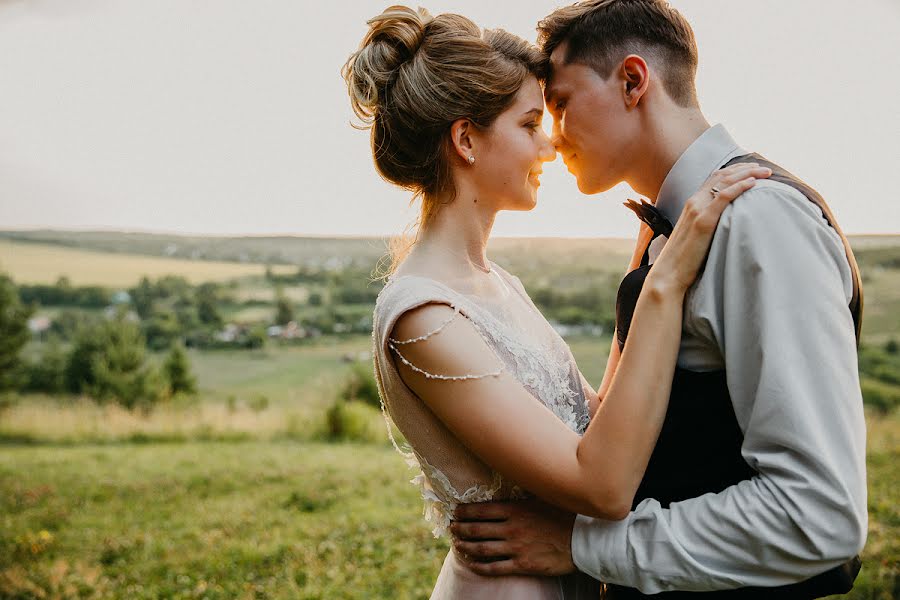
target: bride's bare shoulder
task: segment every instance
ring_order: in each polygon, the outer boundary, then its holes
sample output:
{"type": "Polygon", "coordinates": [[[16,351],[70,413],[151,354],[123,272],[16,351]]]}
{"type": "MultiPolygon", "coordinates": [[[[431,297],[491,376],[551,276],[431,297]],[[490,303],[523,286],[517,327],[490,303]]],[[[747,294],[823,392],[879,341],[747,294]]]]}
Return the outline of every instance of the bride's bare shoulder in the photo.
{"type": "Polygon", "coordinates": [[[447,326],[447,321],[455,317],[456,311],[447,303],[432,302],[409,309],[397,319],[393,329],[393,337],[398,340],[408,340],[420,338],[447,326]]]}

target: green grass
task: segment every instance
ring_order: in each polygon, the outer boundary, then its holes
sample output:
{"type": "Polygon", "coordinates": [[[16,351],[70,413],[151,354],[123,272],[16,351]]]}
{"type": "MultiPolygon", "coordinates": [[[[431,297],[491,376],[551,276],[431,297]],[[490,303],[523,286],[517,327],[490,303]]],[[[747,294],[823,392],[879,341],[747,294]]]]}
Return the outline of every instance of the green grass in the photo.
{"type": "Polygon", "coordinates": [[[223,399],[229,395],[246,396],[265,395],[274,403],[312,402],[322,397],[331,398],[332,394],[325,393],[330,389],[335,391],[349,366],[345,359],[371,350],[371,336],[353,336],[346,338],[331,338],[318,340],[314,343],[283,347],[272,344],[260,351],[229,350],[217,351],[190,351],[189,356],[202,396],[223,399]]]}
{"type": "Polygon", "coordinates": [[[592,387],[596,389],[601,383],[610,349],[611,338],[608,334],[599,338],[593,337],[575,337],[566,340],[576,359],[578,366],[592,387]]]}
{"type": "Polygon", "coordinates": [[[8,448],[0,456],[0,546],[0,598],[40,598],[42,593],[69,586],[78,592],[66,597],[95,598],[415,598],[426,598],[447,547],[443,540],[434,540],[420,518],[421,504],[406,467],[390,447],[280,443],[191,444],[8,448]]]}
{"type": "MultiPolygon", "coordinates": [[[[270,442],[85,445],[71,447],[45,446],[5,446],[0,460],[0,599],[27,599],[51,597],[133,599],[178,598],[427,598],[448,545],[445,540],[434,540],[421,518],[421,502],[403,460],[385,445],[270,442]]],[[[870,419],[869,482],[870,530],[862,574],[850,598],[886,600],[897,596],[900,550],[900,489],[900,414],[870,419]]]]}

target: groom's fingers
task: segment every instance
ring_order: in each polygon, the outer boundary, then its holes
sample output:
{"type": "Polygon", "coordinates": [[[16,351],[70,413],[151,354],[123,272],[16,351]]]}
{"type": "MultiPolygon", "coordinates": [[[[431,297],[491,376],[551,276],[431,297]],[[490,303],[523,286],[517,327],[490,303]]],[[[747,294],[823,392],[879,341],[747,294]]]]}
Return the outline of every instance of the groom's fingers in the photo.
{"type": "Polygon", "coordinates": [[[502,540],[494,541],[484,541],[472,542],[457,540],[453,544],[457,552],[463,556],[469,562],[477,562],[504,557],[508,557],[513,554],[510,543],[502,540]]]}
{"type": "Polygon", "coordinates": [[[467,566],[475,573],[484,576],[499,576],[516,574],[518,572],[516,564],[513,560],[502,560],[493,562],[466,562],[467,566]]]}
{"type": "Polygon", "coordinates": [[[480,503],[460,504],[454,511],[454,519],[458,521],[503,520],[508,519],[511,513],[511,503],[503,502],[487,502],[485,503],[480,503]]]}
{"type": "Polygon", "coordinates": [[[488,540],[505,539],[508,526],[506,522],[477,521],[469,522],[462,522],[458,521],[451,523],[450,529],[454,537],[464,540],[488,540]]]}

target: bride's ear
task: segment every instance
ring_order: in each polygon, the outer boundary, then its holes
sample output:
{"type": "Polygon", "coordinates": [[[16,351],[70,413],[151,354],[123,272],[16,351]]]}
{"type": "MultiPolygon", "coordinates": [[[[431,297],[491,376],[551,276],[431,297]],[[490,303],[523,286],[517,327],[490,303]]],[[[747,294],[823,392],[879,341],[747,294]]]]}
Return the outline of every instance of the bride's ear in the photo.
{"type": "Polygon", "coordinates": [[[474,139],[473,141],[474,126],[469,119],[462,118],[452,122],[450,133],[452,146],[455,153],[461,160],[467,164],[472,164],[475,162],[471,159],[475,156],[474,139]]]}

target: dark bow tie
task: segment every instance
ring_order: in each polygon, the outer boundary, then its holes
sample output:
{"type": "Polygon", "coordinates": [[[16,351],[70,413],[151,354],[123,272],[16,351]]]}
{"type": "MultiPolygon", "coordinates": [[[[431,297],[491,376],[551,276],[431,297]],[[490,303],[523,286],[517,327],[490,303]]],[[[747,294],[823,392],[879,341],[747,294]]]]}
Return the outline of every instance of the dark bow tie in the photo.
{"type": "Polygon", "coordinates": [[[654,231],[654,237],[661,235],[668,237],[670,236],[674,227],[670,221],[663,215],[661,211],[651,204],[642,199],[640,204],[634,200],[630,199],[624,203],[626,207],[635,212],[639,219],[646,223],[654,231]]]}

